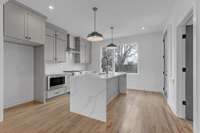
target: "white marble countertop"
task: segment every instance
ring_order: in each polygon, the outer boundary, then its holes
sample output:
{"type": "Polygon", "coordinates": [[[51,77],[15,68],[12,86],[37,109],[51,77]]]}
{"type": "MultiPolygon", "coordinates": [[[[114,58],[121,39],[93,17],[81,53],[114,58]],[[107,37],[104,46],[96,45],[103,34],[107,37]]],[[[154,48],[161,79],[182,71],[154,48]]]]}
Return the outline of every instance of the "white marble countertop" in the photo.
{"type": "Polygon", "coordinates": [[[122,72],[118,72],[106,74],[107,73],[99,73],[85,72],[87,73],[83,73],[79,75],[75,75],[75,77],[78,76],[83,76],[89,74],[94,76],[95,77],[102,79],[111,79],[122,75],[126,75],[128,73],[122,72]]]}
{"type": "Polygon", "coordinates": [[[90,72],[83,74],[74,76],[70,78],[70,112],[72,112],[92,118],[104,122],[108,121],[107,120],[107,105],[115,98],[120,94],[125,94],[127,91],[127,86],[126,73],[111,73],[107,74],[103,73],[91,73],[90,72]]]}
{"type": "Polygon", "coordinates": [[[95,74],[96,76],[102,79],[108,79],[118,77],[119,76],[127,74],[123,72],[114,72],[116,73],[111,73],[107,74],[103,73],[99,73],[95,74]]]}

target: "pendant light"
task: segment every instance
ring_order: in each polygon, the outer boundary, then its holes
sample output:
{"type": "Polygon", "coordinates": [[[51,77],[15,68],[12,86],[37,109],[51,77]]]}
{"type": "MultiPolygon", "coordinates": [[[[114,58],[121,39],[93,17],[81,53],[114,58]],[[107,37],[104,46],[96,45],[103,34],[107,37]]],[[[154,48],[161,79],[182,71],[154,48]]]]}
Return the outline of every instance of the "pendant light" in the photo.
{"type": "Polygon", "coordinates": [[[118,47],[113,43],[114,40],[113,35],[114,31],[114,27],[110,27],[111,31],[111,45],[110,43],[107,47],[107,49],[114,49],[118,47]]]}
{"type": "Polygon", "coordinates": [[[103,35],[97,32],[96,29],[96,13],[98,9],[99,8],[95,7],[93,8],[94,14],[94,31],[87,36],[87,40],[93,42],[98,42],[103,40],[103,35]]]}

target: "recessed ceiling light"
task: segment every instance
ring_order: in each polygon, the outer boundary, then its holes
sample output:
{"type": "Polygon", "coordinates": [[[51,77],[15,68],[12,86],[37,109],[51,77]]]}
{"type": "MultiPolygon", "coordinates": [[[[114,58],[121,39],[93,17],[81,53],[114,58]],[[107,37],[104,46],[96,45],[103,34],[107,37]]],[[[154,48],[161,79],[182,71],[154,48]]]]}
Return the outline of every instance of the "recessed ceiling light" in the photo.
{"type": "Polygon", "coordinates": [[[145,30],[145,27],[140,28],[143,30],[145,30]]]}
{"type": "Polygon", "coordinates": [[[50,5],[49,4],[49,9],[52,10],[54,10],[54,6],[50,5]]]}

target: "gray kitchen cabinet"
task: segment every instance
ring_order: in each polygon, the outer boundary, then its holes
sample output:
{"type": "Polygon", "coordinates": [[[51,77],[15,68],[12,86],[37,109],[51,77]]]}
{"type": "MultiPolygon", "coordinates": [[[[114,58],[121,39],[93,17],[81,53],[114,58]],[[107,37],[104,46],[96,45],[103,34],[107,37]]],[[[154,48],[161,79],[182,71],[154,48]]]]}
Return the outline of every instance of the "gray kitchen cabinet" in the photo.
{"type": "Polygon", "coordinates": [[[25,29],[26,17],[26,13],[25,9],[22,8],[15,4],[11,3],[7,3],[4,7],[4,35],[9,37],[13,37],[19,39],[25,39],[26,34],[27,34],[25,29]]]}
{"type": "Polygon", "coordinates": [[[70,34],[68,37],[69,41],[69,47],[70,49],[74,49],[75,50],[76,49],[75,44],[75,37],[74,36],[70,34]]]}
{"type": "Polygon", "coordinates": [[[59,29],[51,24],[47,24],[46,31],[46,35],[45,52],[45,62],[48,63],[62,63],[66,62],[66,57],[67,41],[67,34],[64,30],[60,31],[60,27],[59,29]]]}
{"type": "Polygon", "coordinates": [[[56,31],[57,39],[58,39],[62,40],[67,41],[67,33],[63,31],[56,31]]]}
{"type": "Polygon", "coordinates": [[[55,30],[54,30],[50,28],[46,27],[46,36],[49,36],[54,37],[55,35],[55,30]]]}
{"type": "Polygon", "coordinates": [[[86,60],[86,55],[85,57],[86,53],[86,43],[84,42],[87,42],[83,39],[81,39],[80,42],[80,62],[81,64],[85,64],[86,60]]]}
{"type": "Polygon", "coordinates": [[[30,41],[35,42],[41,44],[45,44],[45,22],[44,18],[43,18],[40,16],[30,12],[30,13],[27,14],[28,20],[27,19],[28,23],[28,29],[27,27],[28,32],[28,36],[30,40],[30,41]]]}
{"type": "Polygon", "coordinates": [[[91,50],[92,46],[90,42],[89,41],[86,45],[85,59],[85,63],[88,64],[92,63],[91,62],[91,50]]]}
{"type": "Polygon", "coordinates": [[[119,84],[118,82],[119,86],[120,93],[126,93],[127,89],[127,75],[125,74],[119,77],[119,84]]]}
{"type": "Polygon", "coordinates": [[[54,63],[55,59],[55,38],[50,36],[46,36],[45,51],[45,61],[49,63],[54,63]]]}
{"type": "Polygon", "coordinates": [[[18,40],[20,40],[26,44],[26,42],[30,42],[40,44],[45,44],[45,25],[46,17],[40,14],[35,12],[27,7],[24,6],[15,1],[9,1],[4,7],[4,31],[5,39],[9,41],[10,40],[18,42],[18,40]]]}
{"type": "Polygon", "coordinates": [[[91,59],[91,45],[89,41],[88,43],[88,41],[84,39],[80,39],[80,63],[83,64],[89,64],[91,59]]]}
{"type": "Polygon", "coordinates": [[[60,63],[65,62],[66,62],[66,51],[65,53],[67,45],[67,41],[66,40],[56,39],[56,59],[57,57],[56,61],[58,62],[62,62],[60,63]]]}

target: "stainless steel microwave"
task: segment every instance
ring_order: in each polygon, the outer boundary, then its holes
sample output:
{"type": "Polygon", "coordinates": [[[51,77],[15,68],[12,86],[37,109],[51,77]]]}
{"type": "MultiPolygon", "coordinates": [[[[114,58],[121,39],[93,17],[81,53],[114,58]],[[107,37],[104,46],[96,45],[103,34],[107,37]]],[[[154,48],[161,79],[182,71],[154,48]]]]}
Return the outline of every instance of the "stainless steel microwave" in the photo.
{"type": "Polygon", "coordinates": [[[48,82],[47,80],[48,88],[46,89],[51,90],[65,87],[66,85],[65,75],[51,75],[49,76],[48,77],[48,82]]]}

